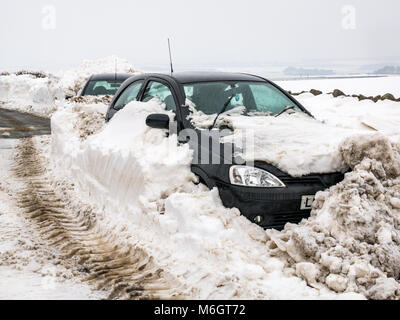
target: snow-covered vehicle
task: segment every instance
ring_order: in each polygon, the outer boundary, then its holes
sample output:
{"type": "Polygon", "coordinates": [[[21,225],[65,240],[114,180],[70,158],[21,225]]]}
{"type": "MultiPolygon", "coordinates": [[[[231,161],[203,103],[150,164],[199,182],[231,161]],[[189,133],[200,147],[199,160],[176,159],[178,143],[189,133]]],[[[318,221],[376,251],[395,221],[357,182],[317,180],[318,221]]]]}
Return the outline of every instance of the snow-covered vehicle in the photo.
{"type": "Polygon", "coordinates": [[[123,82],[132,76],[131,74],[126,74],[116,73],[114,74],[96,74],[91,76],[88,80],[81,92],[81,96],[87,96],[114,95],[118,90],[123,82]]]}
{"type": "MultiPolygon", "coordinates": [[[[274,83],[261,77],[245,74],[184,72],[171,75],[157,74],[145,74],[132,77],[123,83],[110,104],[105,121],[110,121],[114,114],[133,101],[141,101],[146,102],[156,98],[164,104],[167,110],[176,113],[173,122],[167,114],[151,114],[146,122],[149,127],[168,130],[175,127],[181,143],[190,143],[192,148],[197,149],[191,169],[208,188],[218,188],[222,203],[229,208],[237,207],[245,217],[263,227],[281,229],[287,222],[296,223],[309,216],[316,193],[332,186],[343,180],[344,176],[342,172],[330,172],[323,174],[307,174],[295,177],[266,161],[255,161],[253,165],[245,165],[235,153],[217,152],[226,147],[226,143],[219,142],[220,147],[214,148],[207,142],[215,132],[220,132],[225,128],[233,130],[226,121],[218,121],[225,113],[239,108],[244,115],[251,120],[252,116],[276,118],[292,113],[300,113],[311,123],[318,121],[294,98],[274,83]],[[206,119],[211,120],[204,126],[193,121],[195,113],[199,113],[206,119]],[[196,139],[190,139],[180,134],[187,129],[197,133],[196,139]],[[204,153],[208,161],[204,161],[204,153]],[[170,126],[174,121],[176,126],[170,126]],[[214,161],[216,156],[218,161],[214,161]]],[[[286,132],[280,132],[284,137],[286,132]]]]}

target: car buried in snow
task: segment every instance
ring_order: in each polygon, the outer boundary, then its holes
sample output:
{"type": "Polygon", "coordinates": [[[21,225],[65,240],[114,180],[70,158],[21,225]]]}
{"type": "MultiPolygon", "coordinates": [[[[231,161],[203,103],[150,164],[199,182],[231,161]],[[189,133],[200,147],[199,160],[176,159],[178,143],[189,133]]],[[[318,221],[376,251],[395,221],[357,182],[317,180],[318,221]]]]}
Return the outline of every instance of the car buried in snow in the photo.
{"type": "Polygon", "coordinates": [[[96,74],[91,76],[86,83],[81,92],[80,96],[100,96],[109,95],[113,96],[118,90],[124,81],[131,77],[133,75],[129,74],[113,73],[115,74],[96,74]]]}
{"type": "MultiPolygon", "coordinates": [[[[145,74],[132,77],[125,81],[115,95],[109,107],[106,117],[107,123],[120,110],[133,101],[147,102],[155,98],[165,105],[166,109],[175,113],[175,122],[166,114],[152,114],[147,117],[146,125],[152,128],[177,131],[180,143],[189,143],[190,147],[197,150],[190,170],[210,189],[217,188],[224,206],[231,208],[238,208],[242,214],[253,222],[264,228],[282,229],[286,223],[298,223],[303,219],[309,217],[316,193],[332,186],[343,180],[344,173],[310,174],[299,177],[294,177],[265,161],[255,161],[250,165],[245,165],[234,153],[218,152],[215,156],[215,148],[211,148],[212,143],[205,143],[204,131],[218,132],[223,130],[223,126],[217,126],[217,119],[221,114],[238,106],[245,106],[246,116],[251,116],[251,112],[267,111],[268,115],[278,117],[285,113],[294,112],[302,113],[308,118],[314,118],[299,102],[276,84],[259,76],[237,73],[207,72],[183,72],[170,75],[160,74],[145,74]],[[187,104],[192,104],[195,109],[216,120],[205,130],[195,125],[191,119],[192,110],[187,104]],[[197,139],[191,139],[180,133],[187,129],[197,133],[197,139]],[[216,156],[221,161],[212,161],[216,156]],[[206,158],[211,161],[202,161],[206,158]]],[[[227,146],[225,143],[219,143],[218,151],[227,146]]]]}

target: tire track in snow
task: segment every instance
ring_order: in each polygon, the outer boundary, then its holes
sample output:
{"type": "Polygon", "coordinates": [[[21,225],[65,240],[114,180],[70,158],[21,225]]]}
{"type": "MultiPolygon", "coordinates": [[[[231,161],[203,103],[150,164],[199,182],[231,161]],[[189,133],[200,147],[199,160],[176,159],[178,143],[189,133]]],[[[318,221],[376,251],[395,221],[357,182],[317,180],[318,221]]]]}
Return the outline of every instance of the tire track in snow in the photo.
{"type": "Polygon", "coordinates": [[[177,291],[180,286],[177,280],[163,270],[158,267],[153,258],[142,249],[137,247],[125,247],[112,241],[112,236],[108,233],[99,231],[90,213],[72,212],[68,209],[68,205],[52,190],[49,182],[44,175],[45,169],[42,165],[36,149],[31,139],[24,139],[16,149],[14,171],[17,177],[22,180],[24,187],[17,193],[18,204],[35,223],[44,239],[62,252],[63,261],[77,274],[86,274],[85,279],[99,290],[109,290],[109,299],[176,299],[185,297],[177,291]]]}

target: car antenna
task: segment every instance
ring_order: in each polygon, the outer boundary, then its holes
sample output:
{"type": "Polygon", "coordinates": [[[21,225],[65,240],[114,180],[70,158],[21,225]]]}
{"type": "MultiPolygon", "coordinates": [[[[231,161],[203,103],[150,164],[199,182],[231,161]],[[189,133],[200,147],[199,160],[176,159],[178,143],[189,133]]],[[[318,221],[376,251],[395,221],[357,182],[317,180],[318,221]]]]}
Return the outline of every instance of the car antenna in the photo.
{"type": "Polygon", "coordinates": [[[115,83],[117,80],[117,57],[115,57],[115,83]]]}
{"type": "Polygon", "coordinates": [[[170,62],[170,66],[171,76],[172,76],[174,72],[173,65],[171,50],[171,47],[170,40],[168,37],[168,44],[169,52],[170,62]]]}

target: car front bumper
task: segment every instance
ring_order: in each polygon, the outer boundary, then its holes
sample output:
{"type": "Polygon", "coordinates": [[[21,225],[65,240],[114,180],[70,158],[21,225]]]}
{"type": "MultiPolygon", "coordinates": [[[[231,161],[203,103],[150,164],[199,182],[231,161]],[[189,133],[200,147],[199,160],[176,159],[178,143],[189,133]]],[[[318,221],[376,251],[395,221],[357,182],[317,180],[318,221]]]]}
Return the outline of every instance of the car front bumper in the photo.
{"type": "Polygon", "coordinates": [[[288,177],[281,180],[286,184],[286,188],[261,188],[234,186],[220,181],[216,183],[224,206],[231,208],[237,208],[241,211],[242,215],[266,229],[271,228],[279,230],[283,229],[286,223],[299,223],[301,220],[309,217],[311,212],[311,208],[304,209],[304,199],[315,196],[317,192],[322,191],[343,180],[343,174],[331,174],[298,178],[294,178],[288,177]]]}

